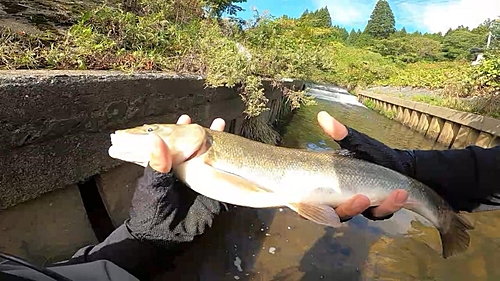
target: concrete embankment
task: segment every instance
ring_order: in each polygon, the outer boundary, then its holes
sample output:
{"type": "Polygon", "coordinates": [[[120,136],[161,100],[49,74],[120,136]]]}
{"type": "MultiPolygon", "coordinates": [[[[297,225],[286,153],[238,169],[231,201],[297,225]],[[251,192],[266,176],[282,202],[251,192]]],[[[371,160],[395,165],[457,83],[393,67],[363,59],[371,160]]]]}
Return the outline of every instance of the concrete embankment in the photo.
{"type": "MultiPolygon", "coordinates": [[[[109,157],[107,151],[110,145],[109,134],[115,130],[150,123],[173,123],[182,114],[189,114],[194,122],[208,127],[214,118],[220,117],[226,120],[226,131],[239,134],[244,122],[244,105],[235,89],[223,88],[205,88],[202,77],[152,73],[127,75],[119,72],[17,71],[13,72],[0,72],[0,171],[0,251],[11,253],[39,263],[49,262],[69,257],[79,247],[100,241],[126,219],[136,182],[144,170],[139,166],[122,162],[109,157]]],[[[274,88],[267,81],[264,85],[271,109],[258,117],[269,123],[277,122],[285,101],[280,89],[274,88]]],[[[284,82],[287,87],[303,88],[302,81],[284,82]]]]}
{"type": "Polygon", "coordinates": [[[387,113],[392,112],[394,119],[438,142],[448,146],[450,148],[463,148],[469,145],[475,145],[487,148],[500,145],[500,120],[493,118],[447,108],[427,104],[403,99],[398,97],[367,91],[357,91],[359,102],[371,101],[376,110],[381,110],[387,113]]]}

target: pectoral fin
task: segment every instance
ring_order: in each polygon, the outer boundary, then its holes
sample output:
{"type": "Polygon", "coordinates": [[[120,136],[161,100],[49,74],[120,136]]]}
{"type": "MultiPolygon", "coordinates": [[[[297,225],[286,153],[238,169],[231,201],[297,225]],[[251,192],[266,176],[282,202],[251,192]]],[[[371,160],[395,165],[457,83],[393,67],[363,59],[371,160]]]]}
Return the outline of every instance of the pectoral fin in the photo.
{"type": "Polygon", "coordinates": [[[231,204],[256,208],[262,208],[283,206],[287,203],[274,193],[269,191],[246,179],[233,174],[218,170],[200,161],[195,161],[191,162],[185,162],[175,169],[176,176],[180,179],[195,191],[206,196],[219,201],[231,204]]]}
{"type": "Polygon", "coordinates": [[[325,205],[316,205],[304,203],[289,203],[288,207],[295,211],[299,214],[307,219],[319,224],[324,225],[335,227],[341,226],[340,218],[332,207],[325,205]]]}

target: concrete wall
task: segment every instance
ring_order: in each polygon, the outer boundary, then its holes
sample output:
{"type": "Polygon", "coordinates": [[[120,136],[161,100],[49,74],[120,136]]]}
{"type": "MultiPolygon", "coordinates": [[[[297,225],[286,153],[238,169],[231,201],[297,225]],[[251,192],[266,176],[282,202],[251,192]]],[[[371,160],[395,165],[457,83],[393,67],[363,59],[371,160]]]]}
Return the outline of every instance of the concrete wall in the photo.
{"type": "MultiPolygon", "coordinates": [[[[117,72],[33,71],[17,71],[13,72],[0,72],[0,205],[0,250],[23,257],[40,264],[47,263],[69,257],[75,250],[89,243],[98,242],[126,219],[136,181],[142,174],[142,167],[113,159],[106,154],[110,145],[109,134],[115,130],[153,122],[172,123],[182,114],[189,114],[194,122],[207,126],[218,116],[226,120],[226,130],[238,134],[243,122],[244,105],[235,89],[223,88],[205,88],[203,79],[199,77],[152,73],[127,75],[117,72]]],[[[274,122],[278,118],[284,99],[279,89],[272,88],[266,81],[265,92],[273,109],[261,116],[268,122],[274,122]]],[[[303,88],[302,82],[285,82],[286,86],[303,88]]]]}
{"type": "Polygon", "coordinates": [[[500,120],[493,118],[442,107],[407,100],[392,96],[364,91],[358,93],[358,99],[362,102],[369,99],[375,106],[376,110],[393,111],[396,120],[438,142],[446,145],[450,148],[464,148],[469,145],[476,145],[487,148],[496,146],[500,144],[500,120]]]}

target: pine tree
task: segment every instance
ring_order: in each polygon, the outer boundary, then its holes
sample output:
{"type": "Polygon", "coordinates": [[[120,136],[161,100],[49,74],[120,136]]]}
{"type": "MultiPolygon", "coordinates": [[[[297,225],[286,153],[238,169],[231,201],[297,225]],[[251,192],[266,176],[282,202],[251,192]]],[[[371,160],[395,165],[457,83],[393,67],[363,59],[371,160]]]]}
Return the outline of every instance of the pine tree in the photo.
{"type": "Polygon", "coordinates": [[[304,18],[308,16],[309,14],[309,12],[307,8],[303,13],[300,18],[304,18]]]}
{"type": "Polygon", "coordinates": [[[319,9],[317,12],[317,20],[316,25],[319,27],[331,27],[332,23],[330,14],[327,7],[326,7],[319,9]]]}
{"type": "Polygon", "coordinates": [[[396,31],[395,24],[395,18],[389,4],[386,0],[379,0],[376,4],[365,29],[364,33],[368,34],[375,38],[387,38],[391,34],[392,34],[396,31]]]}
{"type": "Polygon", "coordinates": [[[355,45],[359,36],[360,33],[355,31],[354,28],[353,28],[349,34],[348,39],[347,37],[346,43],[349,45],[355,45]]]}

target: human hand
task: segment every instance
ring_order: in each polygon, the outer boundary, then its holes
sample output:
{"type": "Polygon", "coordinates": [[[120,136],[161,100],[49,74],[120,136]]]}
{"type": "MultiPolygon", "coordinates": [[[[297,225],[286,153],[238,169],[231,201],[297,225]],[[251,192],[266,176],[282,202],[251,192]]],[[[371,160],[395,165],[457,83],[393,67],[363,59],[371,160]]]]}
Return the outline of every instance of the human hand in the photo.
{"type": "MultiPolygon", "coordinates": [[[[153,135],[154,141],[154,145],[151,157],[149,163],[152,168],[158,172],[165,173],[171,170],[172,167],[184,162],[187,158],[181,158],[173,159],[171,154],[165,142],[157,135],[153,135]]],[[[210,129],[219,131],[223,131],[225,127],[225,122],[222,118],[217,118],[213,120],[210,129]]],[[[177,124],[191,124],[191,118],[187,115],[183,115],[178,118],[177,124]]]]}
{"type": "MultiPolygon", "coordinates": [[[[343,148],[348,149],[355,153],[356,157],[402,172],[401,163],[397,162],[397,156],[395,151],[379,142],[364,135],[350,128],[349,129],[326,112],[323,111],[318,113],[317,118],[319,124],[327,135],[337,142],[343,148]],[[374,151],[379,151],[383,147],[385,153],[377,153],[374,151]],[[395,152],[391,156],[391,150],[395,152]],[[401,165],[394,165],[396,163],[401,165]]],[[[366,217],[373,220],[378,220],[390,218],[392,214],[400,210],[405,203],[408,197],[408,192],[404,190],[394,190],[379,206],[370,208],[370,200],[365,196],[361,194],[355,195],[347,202],[337,207],[336,211],[340,218],[345,221],[357,215],[362,214],[366,217]]]]}
{"type": "MultiPolygon", "coordinates": [[[[132,201],[130,212],[130,219],[125,223],[133,236],[140,241],[151,242],[156,245],[166,248],[191,241],[194,237],[203,233],[207,227],[211,226],[215,217],[226,208],[226,204],[222,203],[200,194],[191,189],[176,178],[171,168],[187,159],[173,159],[166,143],[159,136],[154,136],[154,145],[150,159],[143,176],[139,180],[132,201]]],[[[223,131],[225,126],[224,119],[217,118],[212,123],[210,128],[214,130],[223,131]]],[[[191,124],[190,116],[183,115],[178,119],[177,124],[191,124]]]]}

